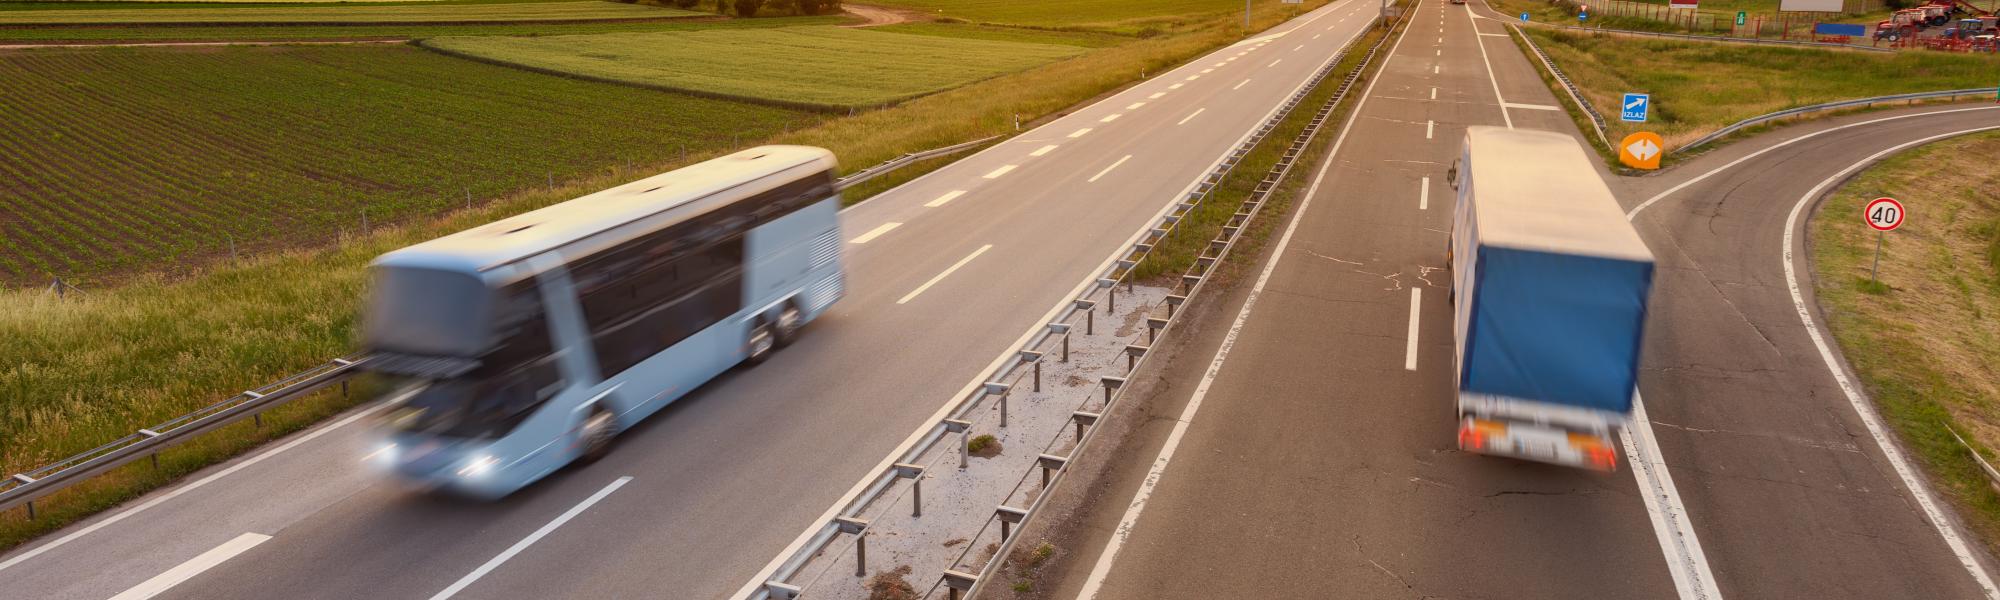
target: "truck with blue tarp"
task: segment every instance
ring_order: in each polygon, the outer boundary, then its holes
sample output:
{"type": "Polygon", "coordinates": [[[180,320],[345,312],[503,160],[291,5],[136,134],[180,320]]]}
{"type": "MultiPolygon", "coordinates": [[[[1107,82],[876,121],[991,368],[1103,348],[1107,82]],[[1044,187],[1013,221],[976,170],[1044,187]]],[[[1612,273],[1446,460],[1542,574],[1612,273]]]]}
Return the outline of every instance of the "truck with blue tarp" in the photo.
{"type": "Polygon", "coordinates": [[[1593,158],[1574,137],[1551,132],[1473,126],[1448,177],[1457,193],[1447,259],[1452,275],[1459,448],[1467,451],[1615,471],[1618,452],[1614,436],[1630,419],[1655,260],[1594,167],[1593,158]]]}

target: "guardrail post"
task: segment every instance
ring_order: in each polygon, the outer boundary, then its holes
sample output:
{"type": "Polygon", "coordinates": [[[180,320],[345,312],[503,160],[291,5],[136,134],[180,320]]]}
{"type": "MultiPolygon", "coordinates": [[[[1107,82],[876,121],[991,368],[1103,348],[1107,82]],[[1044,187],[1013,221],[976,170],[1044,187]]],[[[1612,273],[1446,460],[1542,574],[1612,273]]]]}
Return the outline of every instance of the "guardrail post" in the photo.
{"type": "MultiPolygon", "coordinates": [[[[137,433],[145,438],[152,438],[160,436],[160,433],[147,429],[140,429],[137,433]]],[[[157,451],[150,455],[151,465],[156,471],[159,467],[158,462],[158,455],[157,451]]]]}
{"type": "Polygon", "coordinates": [[[948,419],[944,421],[947,432],[961,434],[960,453],[960,462],[958,468],[962,470],[968,467],[969,461],[970,421],[948,419]]]}
{"type": "Polygon", "coordinates": [[[765,582],[764,587],[768,594],[775,600],[793,600],[799,597],[803,591],[800,587],[774,580],[765,582]]]}
{"type": "Polygon", "coordinates": [[[1122,377],[1108,376],[1103,376],[1101,379],[1104,387],[1105,397],[1105,406],[1108,406],[1116,389],[1120,388],[1126,382],[1126,378],[1122,377]]]}
{"type": "Polygon", "coordinates": [[[1054,456],[1046,454],[1040,454],[1037,459],[1037,464],[1041,469],[1041,475],[1042,487],[1046,490],[1050,484],[1052,472],[1064,468],[1066,465],[1067,458],[1054,456]]]}
{"type": "Polygon", "coordinates": [[[847,517],[836,517],[835,522],[841,533],[857,535],[856,546],[856,555],[857,565],[855,573],[855,577],[866,577],[866,533],[870,522],[866,519],[847,517]]]}
{"type": "Polygon", "coordinates": [[[1152,344],[1157,342],[1157,338],[1158,332],[1168,326],[1170,320],[1154,317],[1148,317],[1146,321],[1148,328],[1148,343],[1152,344]]]}
{"type": "Polygon", "coordinates": [[[1042,374],[1041,359],[1045,353],[1038,351],[1024,350],[1019,353],[1020,359],[1026,362],[1032,363],[1034,374],[1034,384],[1033,391],[1037,393],[1042,392],[1042,374]]]}
{"type": "Polygon", "coordinates": [[[897,463],[892,465],[892,469],[897,477],[912,480],[913,504],[912,517],[917,518],[922,516],[921,482],[926,468],[921,465],[906,463],[897,463]]]}
{"type": "Polygon", "coordinates": [[[1187,301],[1188,297],[1183,295],[1168,295],[1165,299],[1167,307],[1167,317],[1170,319],[1174,317],[1175,312],[1178,307],[1187,301]]]}
{"type": "Polygon", "coordinates": [[[1125,352],[1128,357],[1128,373],[1132,371],[1136,368],[1136,359],[1144,355],[1149,350],[1149,346],[1133,344],[1128,344],[1125,348],[1125,352]]]}
{"type": "Polygon", "coordinates": [[[1062,335],[1062,357],[1060,362],[1068,363],[1070,359],[1069,342],[1069,334],[1073,326],[1066,323],[1052,323],[1048,325],[1051,334],[1062,335]]]}
{"type": "Polygon", "coordinates": [[[987,395],[999,395],[1000,423],[1000,427],[1004,428],[1008,426],[1008,396],[1012,386],[1009,384],[989,382],[984,385],[984,390],[987,395]]]}
{"type": "Polygon", "coordinates": [[[36,508],[33,501],[31,501],[26,503],[27,513],[29,520],[35,520],[37,516],[36,508]]]}
{"type": "Polygon", "coordinates": [[[964,593],[970,590],[976,583],[978,579],[976,575],[961,572],[954,570],[946,569],[941,576],[942,582],[948,589],[949,600],[961,600],[964,593]]]}
{"type": "Polygon", "coordinates": [[[1027,515],[1027,511],[1021,509],[1002,505],[996,508],[995,515],[1000,522],[1002,543],[1011,538],[1011,526],[1021,523],[1027,515]]]}
{"type": "MultiPolygon", "coordinates": [[[[1094,309],[1096,302],[1092,300],[1084,299],[1079,299],[1075,301],[1075,308],[1086,312],[1086,335],[1094,335],[1094,309]]],[[[1065,362],[1067,362],[1067,347],[1065,353],[1065,362]]]]}
{"type": "Polygon", "coordinates": [[[1117,279],[1104,278],[1099,280],[1099,286],[1107,289],[1107,298],[1106,302],[1107,308],[1107,316],[1110,316],[1116,312],[1115,301],[1117,279]]]}
{"type": "Polygon", "coordinates": [[[1100,416],[1098,413],[1092,413],[1080,411],[1074,411],[1072,414],[1072,420],[1076,425],[1077,438],[1079,442],[1083,439],[1086,427],[1093,426],[1100,416]]]}

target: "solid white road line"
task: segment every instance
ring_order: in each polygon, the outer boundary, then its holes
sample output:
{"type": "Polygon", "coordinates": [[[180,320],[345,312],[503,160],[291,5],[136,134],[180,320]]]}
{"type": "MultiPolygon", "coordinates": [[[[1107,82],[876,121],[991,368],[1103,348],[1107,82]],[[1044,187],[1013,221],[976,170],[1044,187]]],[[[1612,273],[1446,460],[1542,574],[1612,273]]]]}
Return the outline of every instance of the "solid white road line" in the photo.
{"type": "Polygon", "coordinates": [[[1421,287],[1412,287],[1411,291],[1408,330],[1406,336],[1406,344],[1405,369],[1409,371],[1415,371],[1417,364],[1417,344],[1419,335],[1421,287]]]}
{"type": "Polygon", "coordinates": [[[1111,122],[1121,117],[1123,115],[1115,113],[1104,117],[1099,121],[1106,123],[1111,122]]]}
{"type": "Polygon", "coordinates": [[[1059,146],[1055,145],[1045,145],[1030,153],[1029,155],[1035,157],[1042,156],[1055,149],[1059,146]]]}
{"type": "MultiPolygon", "coordinates": [[[[1185,432],[1192,422],[1276,267],[1281,261],[1301,220],[1295,216],[1287,225],[1271,257],[1264,266],[1212,360],[1135,495],[1090,572],[1078,596],[1078,600],[1094,600],[1125,541],[1130,536],[1150,497],[1169,465],[1185,432]]],[[[1369,83],[1323,161],[1320,169],[1299,204],[1296,214],[1304,215],[1333,164],[1346,136],[1380,78],[1373,78],[1369,83]]],[[[1380,69],[1386,70],[1403,38],[1399,37],[1396,44],[1380,69]]]]}
{"type": "Polygon", "coordinates": [[[1427,120],[1426,129],[1426,139],[1433,139],[1434,129],[1434,121],[1427,120]]]}
{"type": "Polygon", "coordinates": [[[932,278],[897,301],[898,305],[905,304],[947,277],[992,247],[992,245],[988,244],[981,247],[932,278]]]}
{"type": "Polygon", "coordinates": [[[1429,191],[1429,178],[1426,176],[1421,178],[1420,189],[1420,210],[1427,210],[1429,191]]]}
{"type": "Polygon", "coordinates": [[[1086,181],[1093,183],[1130,159],[1133,155],[1125,155],[1109,166],[1108,166],[1091,177],[1086,181]]]}
{"type": "Polygon", "coordinates": [[[1703,551],[1653,433],[1650,421],[1645,412],[1642,395],[1634,390],[1632,425],[1623,437],[1622,444],[1635,479],[1641,490],[1641,499],[1647,511],[1679,596],[1684,600],[1722,600],[1703,551]]]}
{"type": "Polygon", "coordinates": [[[1204,108],[1200,108],[1178,122],[1177,125],[1183,125],[1185,124],[1200,114],[1205,111],[1205,106],[1204,108]]]}
{"type": "Polygon", "coordinates": [[[1506,34],[1502,33],[1479,33],[1478,35],[1482,36],[1493,37],[1510,37],[1506,34]]]}
{"type": "Polygon", "coordinates": [[[368,417],[385,408],[386,404],[377,403],[325,427],[311,430],[298,438],[184,486],[173,489],[131,509],[111,516],[43,545],[22,553],[0,563],[0,571],[9,568],[157,505],[220,479],[364,418],[368,417]]]}
{"type": "Polygon", "coordinates": [[[1506,108],[1534,110],[1555,111],[1563,110],[1560,107],[1548,105],[1513,103],[1503,103],[1506,108]]]}
{"type": "Polygon", "coordinates": [[[1246,78],[1245,80],[1236,85],[1231,88],[1232,90],[1236,90],[1241,88],[1252,80],[1246,78]]]}
{"type": "MultiPolygon", "coordinates": [[[[925,204],[925,206],[933,208],[942,206],[951,201],[967,193],[966,190],[954,190],[944,194],[933,200],[925,204]]],[[[1053,146],[1048,146],[1047,148],[1053,148],[1053,146]]]]}
{"type": "MultiPolygon", "coordinates": [[[[1498,87],[1497,79],[1491,66],[1487,51],[1483,40],[1475,39],[1479,48],[1483,63],[1488,73],[1496,101],[1501,104],[1503,120],[1509,130],[1514,128],[1510,115],[1506,107],[1506,102],[1498,87]]],[[[1472,16],[1470,11],[1466,11],[1467,19],[1473,30],[1477,33],[1477,25],[1472,16]]]]}
{"type": "Polygon", "coordinates": [[[1084,128],[1076,131],[1072,133],[1067,136],[1069,138],[1077,138],[1082,136],[1088,133],[1093,130],[1090,128],[1084,128]]]}
{"type": "Polygon", "coordinates": [[[1935,135],[1890,147],[1854,163],[1820,182],[1799,199],[1788,215],[1782,237],[1782,261],[1789,293],[1797,314],[1829,371],[1878,446],[1892,465],[1904,485],[1922,508],[1928,521],[1936,528],[1963,566],[1975,579],[1988,599],[2000,598],[2000,592],[1973,554],[1953,523],[1938,507],[1926,483],[1920,479],[1887,432],[1873,404],[1849,378],[1845,368],[1833,354],[1802,296],[1800,283],[1795,271],[1794,236],[1801,213],[1833,185],[1846,180],[1849,176],[1889,155],[1911,147],[1951,137],[1996,129],[2000,126],[1985,126],[1935,135]]]}
{"type": "Polygon", "coordinates": [[[1127,106],[1125,110],[1131,110],[1136,109],[1142,107],[1147,103],[1143,101],[1139,102],[1135,102],[1127,106]]]}
{"type": "Polygon", "coordinates": [[[111,600],[147,600],[223,562],[268,540],[271,536],[254,533],[245,533],[112,597],[111,600]]]}
{"type": "Polygon", "coordinates": [[[984,179],[995,179],[1008,173],[1017,168],[1019,166],[1010,164],[999,167],[983,176],[984,179]]]}
{"type": "MultiPolygon", "coordinates": [[[[865,244],[882,235],[887,233],[903,224],[899,222],[887,222],[861,235],[851,239],[849,243],[856,244],[865,244]]],[[[932,201],[941,204],[941,201],[932,201]]]]}
{"type": "Polygon", "coordinates": [[[622,476],[510,547],[445,589],[432,596],[430,600],[443,600],[453,596],[495,569],[537,541],[569,521],[630,481],[632,476],[622,476]]]}

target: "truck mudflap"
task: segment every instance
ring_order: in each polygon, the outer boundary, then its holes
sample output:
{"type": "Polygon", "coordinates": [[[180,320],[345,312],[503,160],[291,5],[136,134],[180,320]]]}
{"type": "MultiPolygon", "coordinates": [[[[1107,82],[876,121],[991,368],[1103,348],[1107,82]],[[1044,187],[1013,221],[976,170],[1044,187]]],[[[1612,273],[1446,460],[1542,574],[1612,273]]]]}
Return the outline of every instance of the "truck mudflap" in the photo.
{"type": "Polygon", "coordinates": [[[1618,444],[1611,430],[1578,431],[1555,425],[1500,419],[1484,419],[1467,416],[1462,418],[1458,433],[1458,448],[1464,451],[1609,472],[1617,471],[1618,466],[1618,444]]]}

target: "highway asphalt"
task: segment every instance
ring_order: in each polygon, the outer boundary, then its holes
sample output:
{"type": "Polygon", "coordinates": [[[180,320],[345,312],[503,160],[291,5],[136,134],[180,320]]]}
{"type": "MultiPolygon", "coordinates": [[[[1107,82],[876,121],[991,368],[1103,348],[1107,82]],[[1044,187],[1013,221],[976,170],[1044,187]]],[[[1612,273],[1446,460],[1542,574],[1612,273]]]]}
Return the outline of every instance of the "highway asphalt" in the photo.
{"type": "Polygon", "coordinates": [[[6,596],[29,598],[273,598],[433,597],[448,590],[467,598],[638,597],[721,598],[739,588],[912,430],[1086,280],[1124,241],[1168,205],[1362,27],[1374,6],[1341,1],[1253,37],[1269,41],[1238,58],[1254,41],[1219,50],[888,192],[845,212],[850,295],[792,347],[760,366],[724,376],[630,431],[605,461],[565,471],[499,503],[481,504],[430,497],[383,482],[362,468],[370,409],[366,408],[0,556],[6,596]]]}
{"type": "Polygon", "coordinates": [[[1136,422],[1121,445],[1078,466],[1102,472],[1050,505],[1063,521],[1023,532],[1056,540],[1063,550],[1035,585],[1038,597],[1122,599],[1249,597],[1374,598],[1977,598],[1990,595],[1973,573],[1992,562],[1975,540],[1963,555],[1947,541],[1954,519],[1945,510],[1937,521],[1911,493],[1812,343],[1788,292],[1781,253],[1788,214],[1807,193],[1856,161],[1906,141],[2000,124],[2000,107],[1926,109],[1845,117],[1790,127],[1732,144],[1652,177],[1611,178],[1628,210],[1657,197],[1636,224],[1660,260],[1640,385],[1650,420],[1637,432],[1653,439],[1678,492],[1660,496],[1629,462],[1612,475],[1469,455],[1454,450],[1450,313],[1441,272],[1451,190],[1442,182],[1466,125],[1504,125],[1580,135],[1528,61],[1495,20],[1467,17],[1468,7],[1425,0],[1306,203],[1264,260],[1219,304],[1205,307],[1207,324],[1179,343],[1165,369],[1134,383],[1155,391],[1119,418],[1136,422]],[[1659,514],[1679,515],[1694,535],[1683,536],[1659,514]]]}

